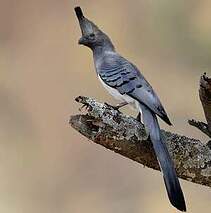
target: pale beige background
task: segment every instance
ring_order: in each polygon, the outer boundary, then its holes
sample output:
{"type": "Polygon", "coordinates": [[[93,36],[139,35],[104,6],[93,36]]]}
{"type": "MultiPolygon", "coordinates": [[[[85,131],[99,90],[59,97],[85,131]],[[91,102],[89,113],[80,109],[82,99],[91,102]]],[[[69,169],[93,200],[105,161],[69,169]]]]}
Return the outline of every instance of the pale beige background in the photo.
{"type": "MultiPolygon", "coordinates": [[[[170,0],[99,1],[43,0],[0,0],[0,118],[0,212],[5,213],[130,213],[138,212],[151,213],[177,212],[169,205],[160,173],[143,167],[131,161],[91,143],[71,128],[68,124],[69,115],[78,113],[78,106],[73,99],[78,95],[86,95],[94,97],[101,101],[113,102],[113,100],[102,87],[95,76],[91,52],[86,48],[78,46],[77,41],[80,35],[80,31],[73,10],[74,6],[80,5],[89,18],[97,23],[106,32],[110,35],[118,50],[139,67],[158,93],[174,125],[171,130],[175,132],[207,141],[207,138],[195,129],[188,126],[187,119],[192,118],[204,120],[203,112],[198,97],[198,82],[200,74],[206,71],[211,75],[211,2],[207,0],[178,1],[170,0]]],[[[182,181],[183,189],[185,193],[189,212],[194,213],[202,212],[207,213],[211,211],[211,189],[182,181]]],[[[164,129],[168,127],[161,122],[164,129]]],[[[132,112],[128,109],[124,109],[128,113],[132,112]]]]}

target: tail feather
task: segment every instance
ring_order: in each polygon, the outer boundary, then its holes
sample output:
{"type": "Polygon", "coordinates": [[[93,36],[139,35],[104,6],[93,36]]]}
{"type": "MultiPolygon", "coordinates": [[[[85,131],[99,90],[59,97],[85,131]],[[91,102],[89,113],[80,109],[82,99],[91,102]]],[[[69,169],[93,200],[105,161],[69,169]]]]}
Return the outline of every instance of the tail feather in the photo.
{"type": "Polygon", "coordinates": [[[142,104],[140,104],[140,105],[142,112],[144,125],[150,136],[151,141],[152,141],[155,152],[163,174],[164,181],[169,199],[172,205],[181,211],[186,211],[186,206],[184,196],[178,179],[170,156],[168,150],[162,137],[161,134],[160,128],[158,123],[156,115],[146,106],[142,104]]]}

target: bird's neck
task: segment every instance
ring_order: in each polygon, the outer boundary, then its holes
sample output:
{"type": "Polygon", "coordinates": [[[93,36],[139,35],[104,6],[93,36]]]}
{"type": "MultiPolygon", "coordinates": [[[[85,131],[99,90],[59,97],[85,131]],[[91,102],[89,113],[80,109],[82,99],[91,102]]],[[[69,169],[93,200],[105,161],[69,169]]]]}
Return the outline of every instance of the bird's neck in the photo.
{"type": "Polygon", "coordinates": [[[97,60],[101,58],[108,52],[115,52],[115,49],[112,43],[110,42],[107,43],[101,46],[96,46],[92,49],[93,53],[94,59],[97,60]]]}

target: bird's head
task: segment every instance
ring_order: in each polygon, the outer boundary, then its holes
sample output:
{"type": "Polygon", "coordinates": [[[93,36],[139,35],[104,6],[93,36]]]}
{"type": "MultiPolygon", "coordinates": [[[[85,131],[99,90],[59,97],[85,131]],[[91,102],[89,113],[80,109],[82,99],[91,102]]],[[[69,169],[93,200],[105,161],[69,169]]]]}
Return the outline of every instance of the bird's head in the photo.
{"type": "Polygon", "coordinates": [[[84,45],[92,49],[96,48],[95,47],[107,45],[110,43],[111,45],[111,42],[108,36],[104,33],[91,21],[84,17],[83,13],[80,7],[75,7],[75,12],[79,22],[82,35],[78,42],[79,44],[84,45]]]}

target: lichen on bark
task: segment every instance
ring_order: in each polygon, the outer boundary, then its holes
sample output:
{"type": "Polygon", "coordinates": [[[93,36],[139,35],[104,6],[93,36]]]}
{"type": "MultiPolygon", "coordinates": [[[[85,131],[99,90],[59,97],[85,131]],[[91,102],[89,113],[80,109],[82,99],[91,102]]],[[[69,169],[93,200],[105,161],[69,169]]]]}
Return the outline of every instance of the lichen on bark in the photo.
{"type": "MultiPolygon", "coordinates": [[[[76,101],[87,107],[87,114],[81,114],[70,116],[70,122],[71,126],[90,140],[126,157],[146,166],[154,169],[159,170],[159,166],[150,140],[148,140],[145,132],[144,125],[131,116],[125,115],[122,113],[105,104],[100,103],[91,98],[81,96],[75,99],[76,101]]],[[[180,178],[196,183],[211,187],[211,151],[209,146],[196,139],[183,136],[162,130],[162,133],[166,140],[166,144],[170,154],[174,162],[177,173],[180,178]]]]}

